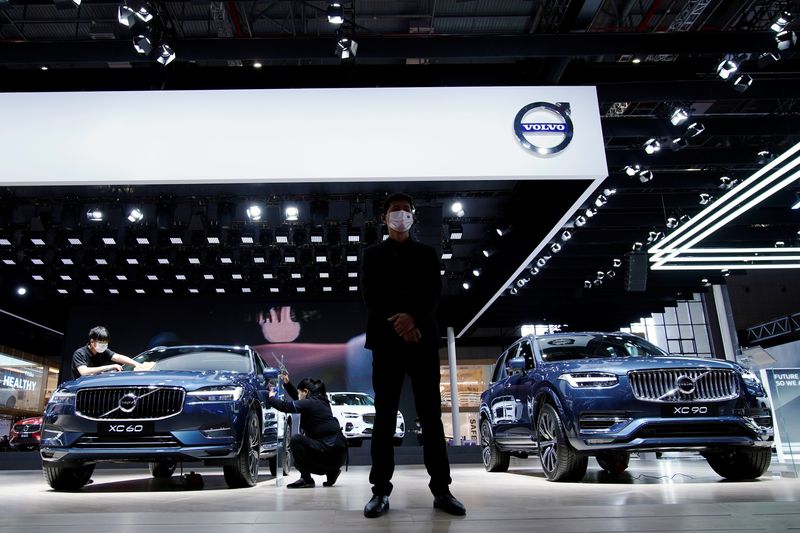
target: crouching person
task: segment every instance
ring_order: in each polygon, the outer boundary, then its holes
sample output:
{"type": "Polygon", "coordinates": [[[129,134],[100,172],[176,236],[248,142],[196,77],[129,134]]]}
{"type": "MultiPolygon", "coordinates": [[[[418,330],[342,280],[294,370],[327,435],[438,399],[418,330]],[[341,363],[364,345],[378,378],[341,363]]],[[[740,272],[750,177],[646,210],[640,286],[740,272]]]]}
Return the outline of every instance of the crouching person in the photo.
{"type": "Polygon", "coordinates": [[[268,401],[270,405],[284,413],[301,413],[300,426],[301,433],[291,437],[290,445],[295,466],[301,475],[300,479],[286,486],[291,489],[315,487],[315,483],[311,474],[328,476],[323,486],[329,487],[334,485],[346,460],[347,452],[347,443],[337,419],[333,416],[327,396],[325,386],[321,380],[305,378],[299,382],[296,388],[290,383],[288,375],[284,375],[285,390],[292,400],[284,400],[277,398],[275,389],[270,391],[268,401]]]}

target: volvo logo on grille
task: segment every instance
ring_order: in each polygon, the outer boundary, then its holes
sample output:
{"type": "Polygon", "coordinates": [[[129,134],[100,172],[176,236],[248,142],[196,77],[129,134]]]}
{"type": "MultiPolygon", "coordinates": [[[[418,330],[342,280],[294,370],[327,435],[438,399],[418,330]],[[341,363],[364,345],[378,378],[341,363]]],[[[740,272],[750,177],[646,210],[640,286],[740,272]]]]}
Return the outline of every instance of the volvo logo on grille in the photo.
{"type": "Polygon", "coordinates": [[[120,409],[124,412],[129,413],[134,410],[136,406],[138,401],[138,397],[133,393],[128,393],[120,398],[118,405],[120,409]]]}
{"type": "Polygon", "coordinates": [[[679,391],[684,394],[692,394],[695,390],[695,381],[688,376],[683,375],[677,378],[675,384],[679,391]]]}
{"type": "Polygon", "coordinates": [[[517,114],[514,121],[514,130],[517,138],[523,147],[538,154],[546,156],[553,155],[565,149],[571,141],[573,136],[573,124],[570,117],[570,104],[565,102],[552,103],[546,102],[536,102],[524,106],[517,114]]]}

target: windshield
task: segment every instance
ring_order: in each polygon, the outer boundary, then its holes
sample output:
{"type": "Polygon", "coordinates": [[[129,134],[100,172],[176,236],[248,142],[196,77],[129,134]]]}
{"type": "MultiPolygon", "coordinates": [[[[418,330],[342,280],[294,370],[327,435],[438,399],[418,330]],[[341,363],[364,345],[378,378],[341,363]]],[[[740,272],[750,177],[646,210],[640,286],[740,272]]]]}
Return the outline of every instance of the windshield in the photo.
{"type": "Polygon", "coordinates": [[[340,393],[332,393],[330,396],[330,401],[331,405],[366,406],[374,406],[374,399],[368,395],[364,394],[340,393]]]}
{"type": "Polygon", "coordinates": [[[159,350],[142,354],[133,359],[139,363],[144,364],[150,370],[208,371],[229,371],[243,373],[252,372],[252,364],[248,353],[221,351],[199,351],[195,349],[171,350],[159,350]]]}
{"type": "Polygon", "coordinates": [[[644,340],[633,336],[608,334],[600,336],[590,335],[577,335],[573,336],[565,335],[538,338],[543,360],[547,362],[553,362],[579,359],[604,358],[654,356],[665,356],[666,352],[644,340]]]}

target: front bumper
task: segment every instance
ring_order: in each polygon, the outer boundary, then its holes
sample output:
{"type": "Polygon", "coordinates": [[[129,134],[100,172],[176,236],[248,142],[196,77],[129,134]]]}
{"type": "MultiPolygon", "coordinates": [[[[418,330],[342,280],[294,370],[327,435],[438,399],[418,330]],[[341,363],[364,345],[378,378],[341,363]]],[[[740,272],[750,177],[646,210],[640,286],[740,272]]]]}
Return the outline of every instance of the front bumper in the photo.
{"type": "Polygon", "coordinates": [[[28,436],[24,437],[16,437],[12,438],[9,442],[10,446],[16,448],[39,447],[40,443],[39,439],[34,436],[28,436]]]}

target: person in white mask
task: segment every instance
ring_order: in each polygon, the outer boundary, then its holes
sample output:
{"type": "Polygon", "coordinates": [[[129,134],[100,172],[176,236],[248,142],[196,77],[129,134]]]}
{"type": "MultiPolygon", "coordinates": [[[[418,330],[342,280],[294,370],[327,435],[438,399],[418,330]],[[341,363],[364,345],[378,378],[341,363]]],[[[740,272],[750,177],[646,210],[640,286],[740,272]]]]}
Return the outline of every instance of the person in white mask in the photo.
{"type": "Polygon", "coordinates": [[[77,379],[83,376],[91,375],[109,371],[121,371],[124,364],[131,365],[137,370],[146,370],[146,368],[127,356],[114,352],[108,348],[110,336],[108,330],[101,326],[96,326],[90,330],[87,344],[77,349],[74,353],[72,359],[72,367],[73,379],[77,379]]]}
{"type": "Polygon", "coordinates": [[[386,198],[383,208],[383,222],[387,224],[389,236],[386,240],[365,250],[362,261],[362,292],[367,309],[366,348],[372,350],[372,377],[376,412],[371,441],[372,466],[369,478],[373,495],[363,511],[367,518],[379,517],[388,511],[394,465],[393,440],[401,388],[406,375],[410,377],[417,413],[424,436],[424,462],[430,478],[429,487],[433,495],[433,506],[450,514],[465,515],[465,507],[448,491],[451,480],[441,416],[440,367],[438,351],[440,340],[435,314],[441,291],[441,285],[438,256],[433,248],[412,238],[410,232],[415,220],[413,199],[405,193],[393,193],[386,198]]]}

